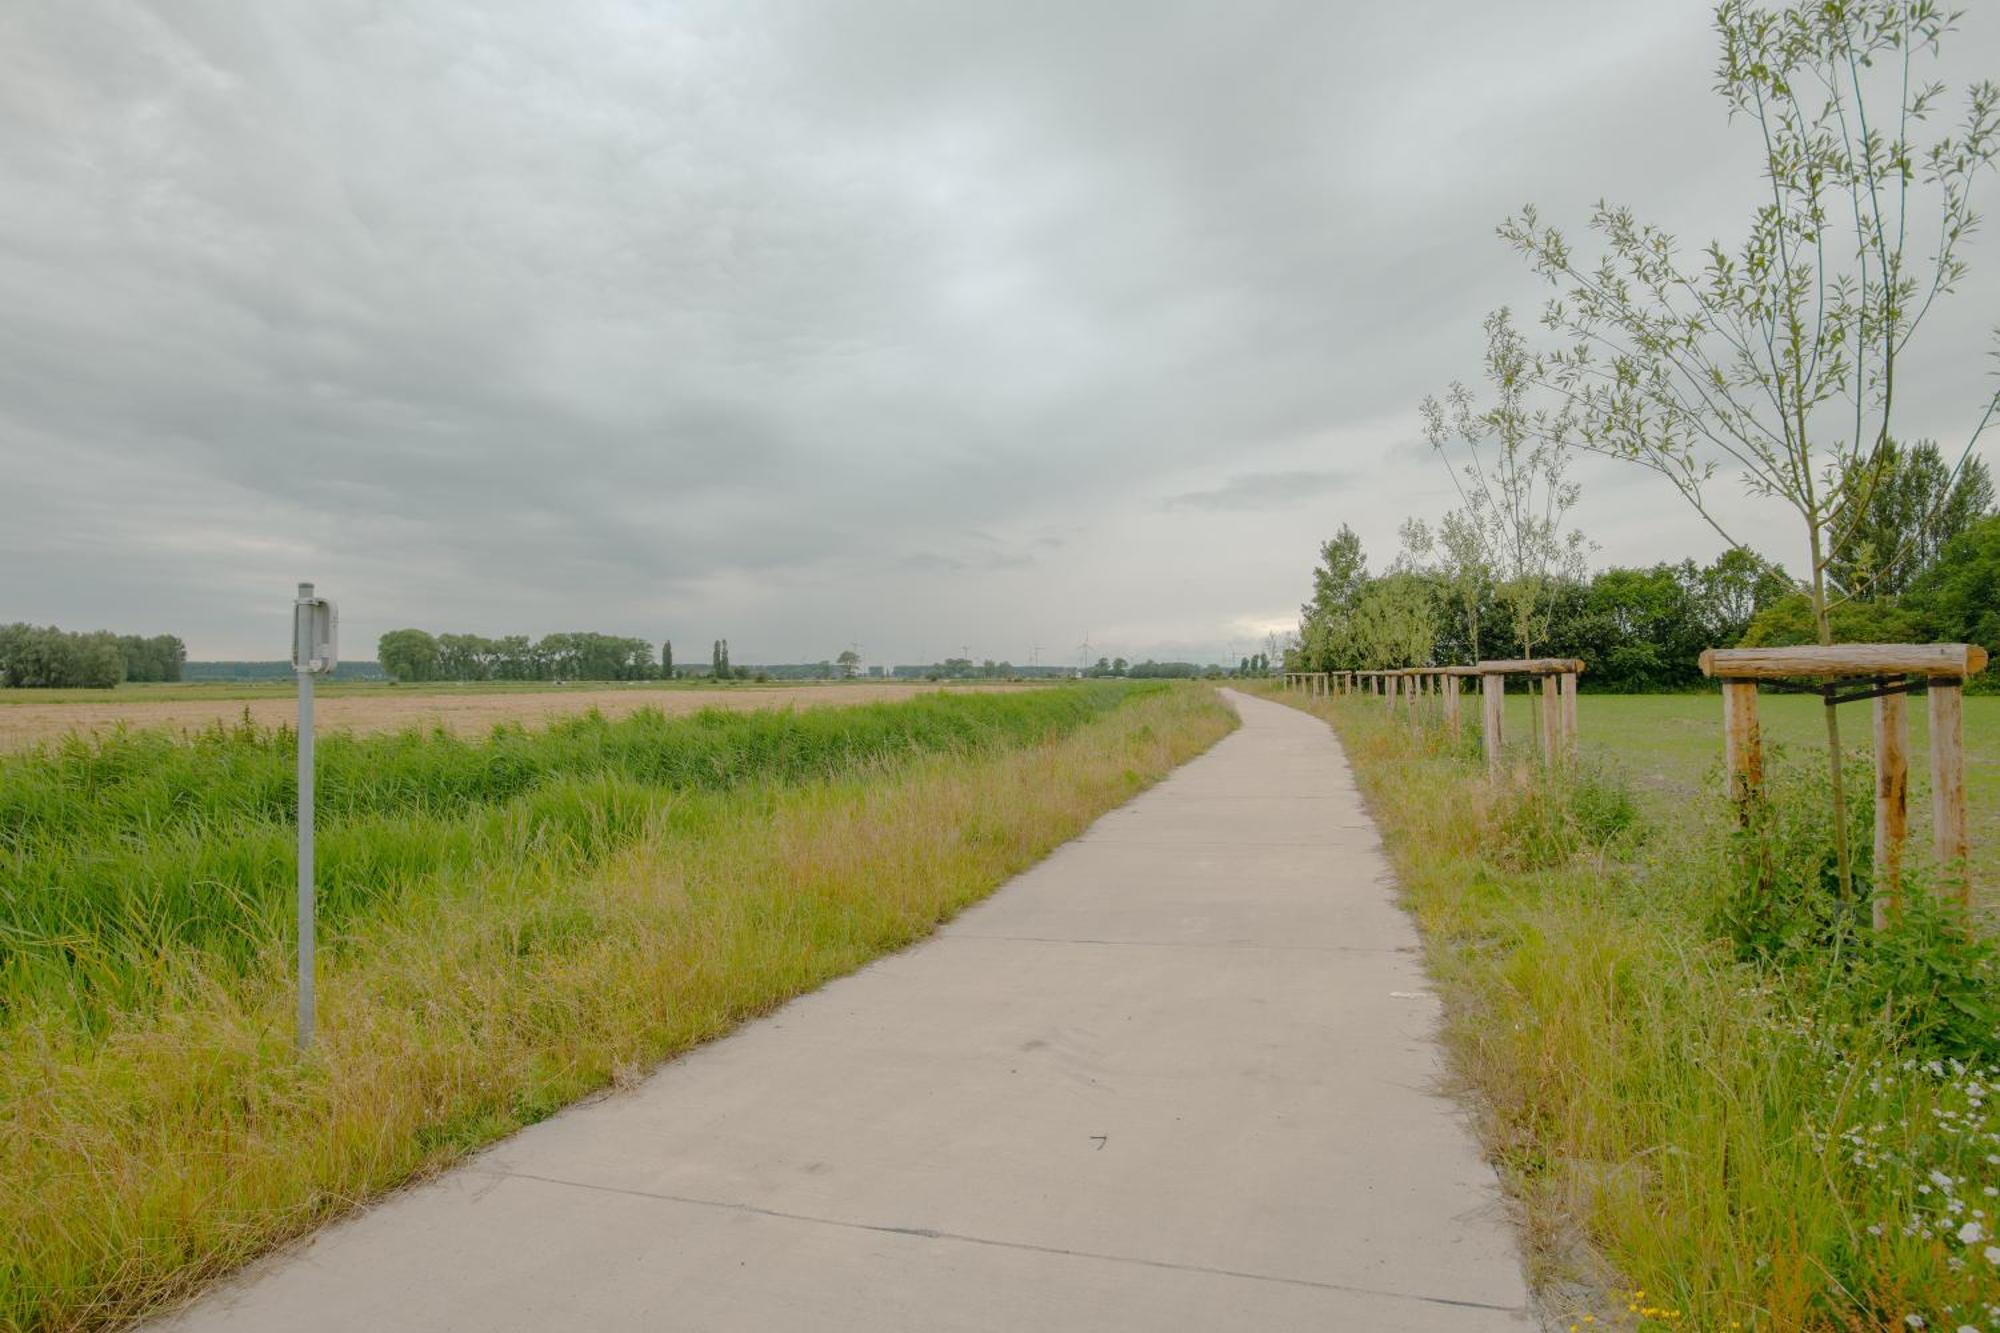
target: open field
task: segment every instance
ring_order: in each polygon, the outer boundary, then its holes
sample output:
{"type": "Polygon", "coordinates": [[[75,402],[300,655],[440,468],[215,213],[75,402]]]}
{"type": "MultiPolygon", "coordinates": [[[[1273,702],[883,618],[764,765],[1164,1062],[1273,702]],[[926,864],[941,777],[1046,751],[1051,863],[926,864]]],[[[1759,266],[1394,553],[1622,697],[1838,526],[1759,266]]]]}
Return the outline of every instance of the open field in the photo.
{"type": "Polygon", "coordinates": [[[320,1042],[304,1060],[291,1049],[289,743],[251,727],[178,740],[156,730],[0,759],[0,1099],[0,1328],[89,1328],[118,1323],[400,1184],[920,936],[1230,730],[1234,718],[1207,687],[1105,683],[1016,692],[961,691],[872,706],[687,717],[576,718],[471,740],[430,734],[331,737],[322,743],[320,1042]]]}
{"type": "MultiPolygon", "coordinates": [[[[646,708],[679,715],[710,708],[744,711],[793,705],[854,704],[903,700],[942,690],[987,692],[1036,688],[1022,683],[939,684],[858,681],[806,685],[738,684],[725,686],[660,683],[555,685],[544,682],[496,682],[395,686],[366,682],[320,684],[314,695],[319,730],[375,733],[438,725],[459,735],[478,735],[501,723],[535,724],[594,709],[608,717],[621,717],[646,708]]],[[[296,720],[296,686],[287,680],[267,685],[235,683],[123,686],[115,690],[0,690],[0,751],[15,750],[73,733],[98,734],[121,726],[192,731],[249,720],[262,727],[286,726],[296,720]]]]}
{"type": "MultiPolygon", "coordinates": [[[[1279,696],[1337,725],[1424,934],[1428,967],[1444,996],[1454,1072],[1476,1099],[1485,1147],[1525,1209],[1532,1263],[1545,1305],[1566,1325],[1641,1329],[1831,1330],[1999,1327],[2000,1121],[1992,959],[1919,908],[1899,931],[1831,933],[1809,905],[1828,901],[1823,817],[1809,810],[1762,845],[1769,860],[1748,860],[1728,807],[1705,780],[1718,748],[1720,702],[1711,697],[1582,697],[1579,721],[1588,753],[1611,766],[1553,778],[1526,764],[1492,785],[1474,746],[1386,719],[1378,703],[1279,696]],[[1760,886],[1744,869],[1759,863],[1772,878],[1760,886]]],[[[1976,881],[1993,904],[1995,700],[1967,700],[1967,749],[1975,765],[1976,881]]],[[[1804,752],[1820,719],[1817,699],[1765,699],[1766,735],[1804,752]]],[[[1854,707],[1847,732],[1867,755],[1866,707],[1854,707]]],[[[1525,734],[1524,699],[1508,718],[1513,736],[1525,734]]]]}

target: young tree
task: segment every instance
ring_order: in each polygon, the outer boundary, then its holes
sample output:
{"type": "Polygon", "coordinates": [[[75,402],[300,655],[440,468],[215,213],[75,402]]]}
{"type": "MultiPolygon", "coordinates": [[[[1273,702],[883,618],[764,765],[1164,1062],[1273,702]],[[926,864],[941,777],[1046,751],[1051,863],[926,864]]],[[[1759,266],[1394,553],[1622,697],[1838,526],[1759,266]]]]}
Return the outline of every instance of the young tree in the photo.
{"type": "MultiPolygon", "coordinates": [[[[1971,85],[1956,128],[1931,130],[1946,90],[1917,67],[1936,56],[1954,18],[1931,0],[1795,0],[1773,11],[1724,0],[1714,18],[1721,47],[1715,82],[1732,115],[1759,134],[1767,192],[1737,252],[1714,241],[1691,263],[1671,235],[1621,207],[1599,204],[1590,223],[1605,251],[1594,265],[1576,254],[1566,236],[1528,208],[1498,230],[1557,291],[1544,322],[1568,342],[1539,372],[1567,401],[1549,436],[1651,469],[1667,480],[1727,541],[1742,545],[1707,504],[1704,488],[1721,467],[1736,470],[1751,493],[1780,501],[1797,515],[1809,556],[1805,582],[1819,643],[1833,642],[1829,613],[1842,596],[1828,574],[1853,547],[1871,494],[1889,466],[1901,362],[1934,300],[1953,291],[1967,270],[1959,248],[1976,224],[1969,187],[2000,149],[2000,92],[1990,80],[1971,85]],[[1866,468],[1869,483],[1845,496],[1836,479],[1847,468],[1866,468]]],[[[1837,711],[1824,709],[1834,793],[1833,830],[1843,898],[1852,893],[1837,711]]],[[[1961,460],[2000,406],[2000,393],[1975,401],[1961,460]]]]}
{"type": "Polygon", "coordinates": [[[662,679],[669,680],[674,679],[674,671],[673,650],[671,640],[665,640],[662,645],[660,661],[660,674],[662,679]]]}
{"type": "Polygon", "coordinates": [[[1468,460],[1452,472],[1464,506],[1453,523],[1454,540],[1476,568],[1491,577],[1523,657],[1533,657],[1535,643],[1546,637],[1551,596],[1557,582],[1583,578],[1588,545],[1580,532],[1568,527],[1568,515],[1579,499],[1580,487],[1568,480],[1569,446],[1562,430],[1551,429],[1551,414],[1530,404],[1537,365],[1504,307],[1486,317],[1485,375],[1497,395],[1492,406],[1478,411],[1470,388],[1454,381],[1443,402],[1427,396],[1421,404],[1426,439],[1443,455],[1455,439],[1465,447],[1468,460]]]}

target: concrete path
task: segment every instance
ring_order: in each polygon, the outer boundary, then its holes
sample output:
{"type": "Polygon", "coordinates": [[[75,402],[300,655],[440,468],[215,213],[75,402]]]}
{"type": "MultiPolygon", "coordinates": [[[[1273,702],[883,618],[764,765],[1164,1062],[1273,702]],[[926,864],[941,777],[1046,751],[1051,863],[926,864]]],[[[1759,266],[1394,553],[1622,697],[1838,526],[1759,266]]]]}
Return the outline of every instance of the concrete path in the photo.
{"type": "Polygon", "coordinates": [[[1437,1007],[1420,968],[1414,927],[1393,902],[1388,870],[1339,748],[1323,724],[1281,706],[1235,696],[1244,728],[927,940],[663,1067],[638,1088],[576,1107],[252,1270],[169,1323],[176,1330],[1135,1329],[1520,1330],[1528,1326],[1517,1242],[1495,1182],[1454,1105],[1438,1095],[1437,1007]]]}

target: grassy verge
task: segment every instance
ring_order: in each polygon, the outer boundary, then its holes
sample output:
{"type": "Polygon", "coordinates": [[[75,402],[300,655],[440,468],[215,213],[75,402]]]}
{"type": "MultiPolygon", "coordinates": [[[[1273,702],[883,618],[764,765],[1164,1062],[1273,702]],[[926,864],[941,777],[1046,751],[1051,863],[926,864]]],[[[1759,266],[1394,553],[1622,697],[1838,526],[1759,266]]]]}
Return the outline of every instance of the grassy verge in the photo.
{"type": "MultiPolygon", "coordinates": [[[[661,730],[629,753],[730,753],[742,761],[649,772],[620,763],[551,764],[526,789],[399,814],[354,797],[345,827],[393,836],[409,822],[436,821],[402,879],[349,897],[322,945],[320,1047],[305,1061],[291,1053],[288,954],[254,875],[236,885],[248,937],[131,925],[188,920],[201,896],[134,894],[131,912],[96,904],[94,938],[118,944],[65,956],[60,931],[11,940],[14,1010],[0,1026],[0,1328],[66,1328],[111,1325],[157,1305],[387,1188],[440,1167],[474,1148],[921,936],[1225,733],[1234,722],[1208,689],[1190,688],[1059,691],[934,701],[762,719],[740,736],[741,717],[636,723],[661,730]],[[846,739],[817,748],[796,744],[799,726],[830,728],[846,739]]],[[[180,800],[206,813],[189,826],[260,842],[256,805],[180,800]]],[[[203,837],[137,813],[108,848],[156,836],[172,855],[198,854],[203,837]]],[[[88,870],[87,834],[48,834],[36,846],[88,870]]],[[[267,763],[247,739],[246,770],[267,763]]]]}
{"type": "Polygon", "coordinates": [[[1767,913],[1745,929],[1740,867],[1760,854],[1783,887],[1802,849],[1825,840],[1806,817],[1741,840],[1719,802],[1686,801],[1670,816],[1634,799],[1617,773],[1589,768],[1567,782],[1523,775],[1492,786],[1470,748],[1386,719],[1367,702],[1317,706],[1339,729],[1424,932],[1429,965],[1445,996],[1452,1063],[1481,1109],[1487,1149],[1527,1206],[1537,1275],[1549,1304],[1577,1327],[1764,1329],[2000,1328],[2000,1121],[1991,1012],[1981,1000],[1991,967],[1914,910],[1910,927],[1881,942],[1767,913]]]}

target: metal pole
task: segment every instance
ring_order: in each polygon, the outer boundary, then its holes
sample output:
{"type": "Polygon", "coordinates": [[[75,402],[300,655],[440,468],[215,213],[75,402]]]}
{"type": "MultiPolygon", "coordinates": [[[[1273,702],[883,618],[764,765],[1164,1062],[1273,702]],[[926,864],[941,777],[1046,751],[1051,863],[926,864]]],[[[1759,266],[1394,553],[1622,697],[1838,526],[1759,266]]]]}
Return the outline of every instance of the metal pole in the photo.
{"type": "Polygon", "coordinates": [[[301,583],[298,590],[299,604],[295,609],[295,635],[298,639],[298,714],[297,759],[298,884],[297,911],[299,987],[296,1044],[300,1051],[311,1048],[314,1028],[315,932],[314,847],[314,690],[312,673],[306,666],[312,652],[310,604],[313,597],[313,584],[301,583]]]}

